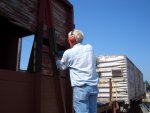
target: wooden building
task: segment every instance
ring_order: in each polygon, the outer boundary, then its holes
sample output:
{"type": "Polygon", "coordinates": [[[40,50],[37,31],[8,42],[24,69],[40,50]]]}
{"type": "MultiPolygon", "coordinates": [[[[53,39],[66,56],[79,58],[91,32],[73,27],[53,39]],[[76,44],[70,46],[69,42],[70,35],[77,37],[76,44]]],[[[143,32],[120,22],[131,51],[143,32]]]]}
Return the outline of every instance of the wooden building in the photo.
{"type": "Polygon", "coordinates": [[[62,51],[68,48],[67,41],[67,36],[68,32],[74,28],[73,11],[73,7],[68,0],[1,0],[0,3],[0,112],[3,113],[73,113],[72,102],[72,90],[70,84],[69,76],[68,71],[61,72],[56,69],[55,62],[55,53],[62,51]],[[31,35],[32,33],[35,36],[32,49],[28,67],[27,71],[23,72],[19,71],[20,55],[20,39],[25,36],[31,35]]]}

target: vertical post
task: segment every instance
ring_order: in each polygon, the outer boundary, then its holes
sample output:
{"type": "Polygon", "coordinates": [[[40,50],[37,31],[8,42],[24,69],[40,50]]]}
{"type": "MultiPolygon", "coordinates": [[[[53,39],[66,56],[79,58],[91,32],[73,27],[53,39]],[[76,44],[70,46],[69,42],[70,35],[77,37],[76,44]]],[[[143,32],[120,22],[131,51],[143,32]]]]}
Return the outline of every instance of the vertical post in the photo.
{"type": "Polygon", "coordinates": [[[110,91],[110,96],[109,101],[111,105],[112,102],[112,82],[110,81],[112,81],[110,77],[109,81],[110,91]]]}
{"type": "Polygon", "coordinates": [[[16,71],[19,71],[20,67],[20,62],[21,52],[22,42],[22,38],[19,38],[18,43],[18,47],[17,58],[16,71]]]}

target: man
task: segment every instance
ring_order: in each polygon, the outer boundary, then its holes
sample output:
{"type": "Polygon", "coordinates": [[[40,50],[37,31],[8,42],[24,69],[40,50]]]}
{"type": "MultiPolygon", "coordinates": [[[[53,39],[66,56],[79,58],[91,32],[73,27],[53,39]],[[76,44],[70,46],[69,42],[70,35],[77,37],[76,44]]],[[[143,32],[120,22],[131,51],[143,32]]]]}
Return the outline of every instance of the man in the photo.
{"type": "Polygon", "coordinates": [[[98,90],[97,86],[98,82],[98,75],[96,72],[96,58],[94,55],[93,49],[91,45],[87,44],[88,45],[84,45],[82,44],[83,38],[83,33],[79,30],[74,30],[68,33],[68,41],[71,48],[65,51],[61,60],[57,60],[56,62],[57,68],[61,70],[66,70],[68,67],[70,72],[71,85],[73,88],[73,103],[74,109],[76,113],[97,113],[97,98],[98,90]]]}

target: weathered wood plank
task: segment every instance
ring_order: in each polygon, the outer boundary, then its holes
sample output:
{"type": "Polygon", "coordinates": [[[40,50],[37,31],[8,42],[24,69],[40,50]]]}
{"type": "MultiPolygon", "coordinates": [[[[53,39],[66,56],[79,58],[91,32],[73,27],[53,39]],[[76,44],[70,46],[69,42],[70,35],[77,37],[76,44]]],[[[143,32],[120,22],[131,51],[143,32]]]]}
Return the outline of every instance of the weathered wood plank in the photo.
{"type": "Polygon", "coordinates": [[[67,20],[71,19],[67,13],[67,9],[66,8],[61,5],[63,4],[59,4],[55,1],[52,1],[52,16],[53,24],[55,29],[55,33],[56,43],[62,46],[66,46],[67,37],[66,33],[67,35],[67,26],[65,25],[69,24],[67,20]]]}
{"type": "MultiPolygon", "coordinates": [[[[112,97],[128,97],[128,95],[126,94],[112,94],[112,97]]],[[[100,93],[99,92],[98,97],[108,97],[109,99],[110,95],[108,92],[108,94],[104,94],[100,93]]]]}
{"type": "Polygon", "coordinates": [[[38,0],[20,0],[22,1],[18,0],[1,0],[0,3],[0,15],[6,17],[4,18],[10,19],[8,20],[20,26],[33,32],[35,32],[37,21],[36,17],[37,15],[37,10],[38,0]]]}
{"type": "MultiPolygon", "coordinates": [[[[110,91],[110,89],[108,88],[99,88],[98,92],[99,90],[99,93],[109,93],[110,91]]],[[[127,89],[125,88],[117,88],[117,93],[118,92],[127,92],[127,89]]],[[[116,89],[112,89],[112,92],[115,92],[116,90],[116,89]]]]}

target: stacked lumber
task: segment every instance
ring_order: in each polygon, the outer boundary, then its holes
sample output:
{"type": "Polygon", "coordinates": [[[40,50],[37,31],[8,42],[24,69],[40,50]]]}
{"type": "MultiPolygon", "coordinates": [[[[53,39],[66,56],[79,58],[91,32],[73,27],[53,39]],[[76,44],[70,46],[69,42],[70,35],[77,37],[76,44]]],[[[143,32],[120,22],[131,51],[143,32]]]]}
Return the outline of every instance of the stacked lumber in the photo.
{"type": "Polygon", "coordinates": [[[111,101],[118,101],[123,102],[127,104],[129,104],[131,100],[133,100],[144,94],[143,81],[143,76],[140,70],[124,55],[113,55],[111,56],[98,56],[97,59],[97,69],[96,69],[99,74],[100,78],[98,86],[99,88],[98,101],[100,101],[102,103],[107,103],[111,101]]]}

